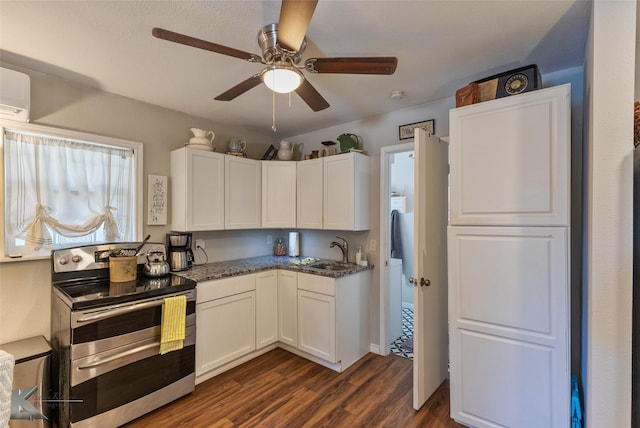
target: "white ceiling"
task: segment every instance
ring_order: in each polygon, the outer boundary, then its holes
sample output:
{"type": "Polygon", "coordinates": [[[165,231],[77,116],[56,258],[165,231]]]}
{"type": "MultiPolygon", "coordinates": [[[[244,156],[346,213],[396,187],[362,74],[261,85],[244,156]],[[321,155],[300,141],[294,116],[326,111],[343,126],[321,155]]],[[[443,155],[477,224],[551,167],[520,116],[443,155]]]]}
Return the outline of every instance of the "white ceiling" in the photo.
{"type": "MultiPolygon", "coordinates": [[[[489,1],[320,0],[307,33],[308,41],[304,57],[365,56],[397,56],[397,71],[393,76],[319,74],[306,76],[331,105],[328,109],[315,113],[294,93],[289,108],[287,95],[277,95],[276,102],[277,136],[285,137],[453,96],[456,90],[474,80],[499,72],[534,63],[545,73],[582,64],[591,3],[583,0],[511,0],[489,1]],[[392,90],[403,90],[407,95],[401,100],[390,100],[392,90]]],[[[261,26],[278,21],[280,1],[141,1],[64,1],[0,0],[0,62],[45,73],[121,95],[219,122],[271,133],[272,94],[262,84],[230,102],[215,101],[214,97],[260,70],[262,66],[238,59],[153,38],[151,34],[152,27],[160,27],[260,55],[256,35],[261,26]]]]}

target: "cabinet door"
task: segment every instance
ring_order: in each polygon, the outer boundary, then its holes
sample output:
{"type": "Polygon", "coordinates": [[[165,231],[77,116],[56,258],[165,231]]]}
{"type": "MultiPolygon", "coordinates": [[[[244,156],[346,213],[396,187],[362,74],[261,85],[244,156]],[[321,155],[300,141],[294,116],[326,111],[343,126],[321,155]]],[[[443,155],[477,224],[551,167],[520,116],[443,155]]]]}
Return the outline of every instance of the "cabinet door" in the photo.
{"type": "Polygon", "coordinates": [[[333,363],[337,362],[336,355],[336,332],[335,297],[303,290],[298,290],[298,325],[299,343],[298,348],[303,351],[333,363]]]}
{"type": "Polygon", "coordinates": [[[256,160],[241,158],[233,156],[225,156],[225,229],[247,229],[260,228],[261,224],[261,206],[262,202],[261,193],[261,162],[256,160]]]}
{"type": "Polygon", "coordinates": [[[453,418],[465,424],[480,427],[506,426],[513,427],[566,427],[570,422],[569,321],[568,235],[566,227],[450,227],[448,233],[451,412],[453,418]]]}
{"type": "Polygon", "coordinates": [[[255,297],[255,291],[252,291],[197,304],[196,309],[197,324],[196,335],[196,376],[223,365],[255,350],[255,297]]]}
{"type": "Polygon", "coordinates": [[[297,227],[309,229],[323,229],[323,158],[316,159],[297,162],[297,227]]]}
{"type": "Polygon", "coordinates": [[[297,319],[298,315],[297,300],[297,272],[278,270],[278,331],[279,341],[294,347],[298,347],[297,334],[297,319]]]}
{"type": "Polygon", "coordinates": [[[186,148],[171,151],[171,191],[172,207],[171,229],[177,231],[222,230],[224,227],[224,155],[205,151],[186,148]]]}
{"type": "Polygon", "coordinates": [[[285,228],[292,227],[296,227],[296,162],[284,162],[262,161],[262,227],[285,228]]]}
{"type": "Polygon", "coordinates": [[[359,153],[348,153],[324,158],[323,178],[324,184],[323,189],[324,201],[323,212],[324,216],[323,223],[324,229],[333,230],[366,230],[369,226],[369,158],[359,153]]]}
{"type": "Polygon", "coordinates": [[[570,85],[564,85],[451,110],[450,119],[451,225],[567,225],[569,221],[570,111],[570,85]]]}
{"type": "Polygon", "coordinates": [[[278,284],[277,271],[272,270],[265,272],[256,274],[256,347],[258,349],[271,344],[277,342],[278,338],[278,284]]]}

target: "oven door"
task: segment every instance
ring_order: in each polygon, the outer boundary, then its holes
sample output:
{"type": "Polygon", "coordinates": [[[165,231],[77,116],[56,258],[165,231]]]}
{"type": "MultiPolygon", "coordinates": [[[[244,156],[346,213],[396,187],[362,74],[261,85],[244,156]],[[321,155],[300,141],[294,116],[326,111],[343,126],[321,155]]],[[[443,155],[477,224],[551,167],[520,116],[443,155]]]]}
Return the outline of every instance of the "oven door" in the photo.
{"type": "Polygon", "coordinates": [[[194,390],[195,386],[195,326],[187,328],[187,339],[183,349],[159,355],[159,343],[149,347],[142,345],[138,348],[123,350],[122,355],[114,355],[106,358],[104,363],[91,364],[87,369],[80,365],[77,370],[95,370],[95,375],[71,387],[70,394],[71,401],[69,418],[70,426],[118,426],[144,414],[194,390]],[[110,369],[110,365],[119,365],[114,369],[110,369]]]}
{"type": "Polygon", "coordinates": [[[72,313],[72,341],[70,349],[69,404],[68,421],[70,426],[118,426],[146,413],[194,390],[195,385],[195,289],[181,294],[187,295],[186,334],[182,349],[159,355],[163,297],[72,313]]]}

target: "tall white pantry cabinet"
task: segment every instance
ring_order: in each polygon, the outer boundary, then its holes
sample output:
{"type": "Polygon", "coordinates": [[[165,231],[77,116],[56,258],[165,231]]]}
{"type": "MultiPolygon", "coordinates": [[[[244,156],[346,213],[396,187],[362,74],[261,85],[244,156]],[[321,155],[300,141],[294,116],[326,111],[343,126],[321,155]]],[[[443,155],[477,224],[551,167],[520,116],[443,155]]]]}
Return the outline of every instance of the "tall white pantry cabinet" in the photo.
{"type": "Polygon", "coordinates": [[[454,109],[450,113],[450,164],[451,206],[448,242],[451,416],[460,423],[475,427],[570,427],[570,295],[569,267],[570,169],[570,85],[563,85],[454,109]]]}

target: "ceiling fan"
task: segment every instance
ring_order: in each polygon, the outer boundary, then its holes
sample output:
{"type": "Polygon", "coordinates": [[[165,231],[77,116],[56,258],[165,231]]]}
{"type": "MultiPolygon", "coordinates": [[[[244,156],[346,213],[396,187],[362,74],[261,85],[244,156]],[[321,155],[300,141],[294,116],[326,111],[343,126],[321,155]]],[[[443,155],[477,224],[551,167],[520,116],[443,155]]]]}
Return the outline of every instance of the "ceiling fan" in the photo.
{"type": "Polygon", "coordinates": [[[160,28],[153,28],[152,35],[158,38],[265,65],[264,69],[214,98],[221,101],[230,101],[258,85],[262,82],[274,92],[287,93],[294,91],[316,112],[329,107],[328,103],[305,77],[301,70],[314,73],[366,74],[389,75],[394,74],[397,64],[397,57],[355,57],[309,58],[299,67],[306,44],[306,32],[317,4],[318,0],[282,0],[279,23],[265,26],[258,32],[258,43],[262,51],[262,56],[218,44],[160,28]]]}

